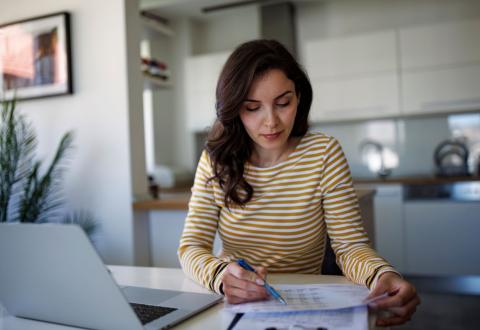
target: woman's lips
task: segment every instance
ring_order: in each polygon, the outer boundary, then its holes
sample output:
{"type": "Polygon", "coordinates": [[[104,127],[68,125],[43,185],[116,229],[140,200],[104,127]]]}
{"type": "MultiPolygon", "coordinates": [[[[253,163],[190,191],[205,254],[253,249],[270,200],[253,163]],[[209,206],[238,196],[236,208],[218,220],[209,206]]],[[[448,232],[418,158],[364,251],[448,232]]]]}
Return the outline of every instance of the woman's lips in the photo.
{"type": "Polygon", "coordinates": [[[262,134],[263,137],[268,140],[274,140],[278,138],[281,134],[283,132],[276,132],[278,133],[266,134],[262,134]]]}

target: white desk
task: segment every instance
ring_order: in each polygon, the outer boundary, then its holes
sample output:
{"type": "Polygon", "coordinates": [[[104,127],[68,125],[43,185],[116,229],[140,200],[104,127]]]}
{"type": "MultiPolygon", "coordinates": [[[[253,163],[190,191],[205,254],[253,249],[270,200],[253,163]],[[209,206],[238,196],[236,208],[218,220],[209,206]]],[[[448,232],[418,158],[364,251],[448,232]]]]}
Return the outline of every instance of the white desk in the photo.
{"type": "MultiPolygon", "coordinates": [[[[181,269],[165,268],[131,267],[125,266],[108,266],[115,279],[120,285],[149,287],[153,288],[182,291],[204,293],[210,292],[193,281],[185,277],[181,269]]],[[[233,316],[233,315],[222,310],[224,305],[221,303],[177,325],[174,329],[204,330],[207,329],[216,330],[214,329],[226,330],[233,316]]],[[[0,330],[60,330],[75,329],[75,328],[39,322],[17,318],[7,315],[5,311],[0,312],[0,330]]],[[[341,276],[282,274],[271,274],[268,277],[270,283],[274,284],[278,283],[291,284],[322,283],[349,283],[348,280],[341,276]]],[[[374,321],[371,317],[370,324],[374,321]]]]}

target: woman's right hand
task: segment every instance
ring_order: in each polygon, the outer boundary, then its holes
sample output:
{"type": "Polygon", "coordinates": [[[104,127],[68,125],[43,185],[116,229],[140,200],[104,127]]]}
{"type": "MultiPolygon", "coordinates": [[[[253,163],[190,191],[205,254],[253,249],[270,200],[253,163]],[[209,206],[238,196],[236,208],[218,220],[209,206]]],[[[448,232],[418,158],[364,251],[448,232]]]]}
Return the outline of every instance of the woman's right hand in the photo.
{"type": "Polygon", "coordinates": [[[264,279],[267,273],[266,269],[263,267],[253,267],[257,273],[246,270],[235,262],[233,262],[228,265],[222,278],[223,290],[228,303],[235,304],[266,299],[270,296],[264,287],[264,279]]]}

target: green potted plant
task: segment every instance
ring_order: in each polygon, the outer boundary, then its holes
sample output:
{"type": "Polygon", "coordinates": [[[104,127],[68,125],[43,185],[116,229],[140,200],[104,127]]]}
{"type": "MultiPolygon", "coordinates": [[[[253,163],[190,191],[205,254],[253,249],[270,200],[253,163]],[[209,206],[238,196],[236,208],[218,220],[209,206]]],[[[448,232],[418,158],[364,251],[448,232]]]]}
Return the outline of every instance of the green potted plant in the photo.
{"type": "Polygon", "coordinates": [[[74,211],[68,214],[62,214],[63,200],[60,187],[62,175],[66,168],[66,161],[73,144],[73,132],[66,132],[61,139],[51,162],[41,174],[42,162],[35,159],[35,152],[37,144],[36,134],[33,128],[23,115],[16,113],[16,100],[3,100],[1,104],[0,133],[0,222],[35,223],[55,222],[78,225],[84,229],[91,239],[98,230],[98,224],[90,212],[86,211],[74,211]]]}

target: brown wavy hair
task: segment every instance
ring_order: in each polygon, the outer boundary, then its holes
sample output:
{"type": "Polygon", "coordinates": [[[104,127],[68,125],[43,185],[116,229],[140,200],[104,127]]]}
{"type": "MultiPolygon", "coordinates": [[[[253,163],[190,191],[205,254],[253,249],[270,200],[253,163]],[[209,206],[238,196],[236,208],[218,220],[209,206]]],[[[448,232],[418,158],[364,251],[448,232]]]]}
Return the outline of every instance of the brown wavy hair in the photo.
{"type": "Polygon", "coordinates": [[[251,85],[254,79],[272,69],[279,69],[294,83],[299,102],[293,128],[289,137],[302,137],[308,130],[308,116],[312,100],[312,89],[307,75],[299,64],[283,45],[276,41],[260,39],[247,42],[237,47],[226,61],[219,77],[216,89],[216,113],[217,117],[208,135],[206,149],[211,160],[214,175],[210,180],[217,179],[225,194],[224,202],[227,208],[233,204],[243,206],[250,201],[253,195],[253,188],[244,178],[244,164],[251,156],[253,144],[242,123],[239,115],[241,107],[248,94],[251,85]]]}

